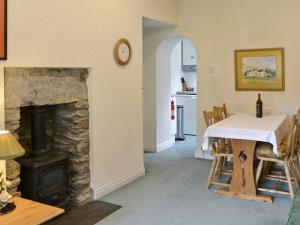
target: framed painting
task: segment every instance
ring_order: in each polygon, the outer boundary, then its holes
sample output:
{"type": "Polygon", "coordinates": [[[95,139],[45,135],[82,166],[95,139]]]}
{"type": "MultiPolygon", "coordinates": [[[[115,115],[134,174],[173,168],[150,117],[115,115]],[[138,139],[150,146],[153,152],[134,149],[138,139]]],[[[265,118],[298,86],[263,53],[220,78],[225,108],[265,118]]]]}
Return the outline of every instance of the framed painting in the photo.
{"type": "Polygon", "coordinates": [[[7,58],[7,0],[0,0],[0,60],[6,60],[7,58]]]}
{"type": "Polygon", "coordinates": [[[235,85],[237,91],[284,91],[285,87],[284,76],[284,48],[267,48],[265,49],[253,49],[235,50],[235,85]]]}

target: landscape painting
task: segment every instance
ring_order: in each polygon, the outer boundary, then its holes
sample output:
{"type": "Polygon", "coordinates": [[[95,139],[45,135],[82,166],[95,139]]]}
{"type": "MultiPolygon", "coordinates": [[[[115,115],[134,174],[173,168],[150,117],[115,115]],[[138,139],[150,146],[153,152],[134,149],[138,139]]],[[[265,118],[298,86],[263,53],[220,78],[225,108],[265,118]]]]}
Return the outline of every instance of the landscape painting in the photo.
{"type": "Polygon", "coordinates": [[[282,47],[277,49],[261,49],[235,50],[236,76],[236,90],[247,90],[252,91],[261,90],[280,91],[284,91],[284,70],[283,51],[282,47]]]}
{"type": "Polygon", "coordinates": [[[243,78],[244,82],[253,83],[258,83],[267,81],[272,82],[276,81],[276,57],[274,56],[267,56],[265,57],[246,57],[242,58],[242,62],[243,78]]]}

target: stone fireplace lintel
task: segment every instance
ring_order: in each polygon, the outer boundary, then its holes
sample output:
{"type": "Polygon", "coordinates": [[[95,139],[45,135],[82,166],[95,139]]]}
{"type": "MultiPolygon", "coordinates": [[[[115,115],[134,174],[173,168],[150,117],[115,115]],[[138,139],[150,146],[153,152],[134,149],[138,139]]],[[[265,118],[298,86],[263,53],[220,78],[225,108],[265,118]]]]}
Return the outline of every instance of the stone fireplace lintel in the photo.
{"type": "Polygon", "coordinates": [[[19,67],[15,68],[11,67],[4,68],[5,74],[5,105],[6,109],[19,108],[23,106],[36,105],[46,105],[68,103],[75,102],[88,99],[87,93],[86,79],[88,76],[88,69],[82,68],[25,68],[19,67]]]}

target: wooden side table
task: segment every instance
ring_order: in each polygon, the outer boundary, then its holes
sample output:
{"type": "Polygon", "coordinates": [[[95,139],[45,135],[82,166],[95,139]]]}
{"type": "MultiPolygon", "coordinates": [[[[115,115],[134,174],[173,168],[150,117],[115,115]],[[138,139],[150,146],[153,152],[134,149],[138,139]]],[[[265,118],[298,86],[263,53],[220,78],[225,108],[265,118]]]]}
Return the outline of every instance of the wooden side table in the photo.
{"type": "Polygon", "coordinates": [[[64,211],[63,209],[44,204],[30,200],[19,197],[14,197],[14,201],[16,205],[16,209],[13,211],[9,213],[4,215],[0,215],[0,224],[3,225],[36,225],[41,224],[65,212],[64,211]]]}

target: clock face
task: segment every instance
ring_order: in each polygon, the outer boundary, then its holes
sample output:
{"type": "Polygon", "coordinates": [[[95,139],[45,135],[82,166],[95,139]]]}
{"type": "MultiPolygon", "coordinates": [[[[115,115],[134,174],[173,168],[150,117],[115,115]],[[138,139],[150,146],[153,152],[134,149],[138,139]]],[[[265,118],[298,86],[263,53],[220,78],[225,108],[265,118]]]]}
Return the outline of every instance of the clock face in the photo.
{"type": "Polygon", "coordinates": [[[118,54],[119,58],[122,62],[126,62],[129,58],[130,54],[130,50],[128,45],[125,43],[121,43],[118,48],[118,54]]]}
{"type": "Polygon", "coordinates": [[[121,38],[117,43],[114,50],[114,56],[117,63],[121,65],[125,65],[128,64],[131,58],[131,47],[129,41],[127,39],[121,38]]]}

